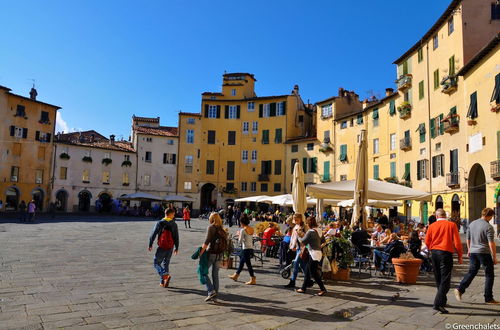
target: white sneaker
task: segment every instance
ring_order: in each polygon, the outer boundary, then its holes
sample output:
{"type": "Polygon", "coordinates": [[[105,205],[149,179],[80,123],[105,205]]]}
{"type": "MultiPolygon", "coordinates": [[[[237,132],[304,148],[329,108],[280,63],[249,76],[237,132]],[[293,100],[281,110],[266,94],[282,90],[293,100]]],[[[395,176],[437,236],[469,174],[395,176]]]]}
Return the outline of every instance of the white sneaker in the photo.
{"type": "Polygon", "coordinates": [[[454,294],[457,301],[461,302],[462,300],[462,294],[458,289],[454,289],[454,294]]]}

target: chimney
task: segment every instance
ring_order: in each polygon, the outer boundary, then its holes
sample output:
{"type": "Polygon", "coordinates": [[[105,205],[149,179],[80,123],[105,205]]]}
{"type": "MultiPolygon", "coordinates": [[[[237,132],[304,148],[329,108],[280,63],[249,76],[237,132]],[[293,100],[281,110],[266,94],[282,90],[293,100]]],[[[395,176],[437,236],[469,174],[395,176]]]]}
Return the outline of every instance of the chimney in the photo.
{"type": "Polygon", "coordinates": [[[392,88],[386,88],[385,92],[386,90],[385,95],[387,96],[391,95],[394,91],[394,89],[392,88]]]}
{"type": "Polygon", "coordinates": [[[115,135],[110,135],[110,144],[113,145],[115,144],[115,135]]]}
{"type": "Polygon", "coordinates": [[[34,85],[31,89],[29,95],[30,93],[30,99],[35,100],[36,100],[37,95],[38,95],[37,91],[34,87],[34,85]]]}
{"type": "Polygon", "coordinates": [[[91,134],[90,139],[90,143],[93,143],[95,139],[95,135],[93,134],[91,134]]]}
{"type": "Polygon", "coordinates": [[[292,94],[297,95],[299,95],[299,87],[296,83],[296,85],[294,85],[294,90],[293,88],[292,94]]]}
{"type": "Polygon", "coordinates": [[[341,86],[338,90],[338,97],[342,97],[340,98],[344,97],[344,90],[341,86]]]}

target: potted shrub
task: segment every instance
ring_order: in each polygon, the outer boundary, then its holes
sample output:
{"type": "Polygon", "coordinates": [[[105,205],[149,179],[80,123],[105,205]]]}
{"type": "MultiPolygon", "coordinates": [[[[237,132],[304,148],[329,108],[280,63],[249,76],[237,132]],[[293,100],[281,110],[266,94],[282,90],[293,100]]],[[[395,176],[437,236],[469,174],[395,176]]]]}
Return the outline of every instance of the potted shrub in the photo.
{"type": "Polygon", "coordinates": [[[472,126],[477,124],[477,121],[472,119],[469,119],[467,122],[469,126],[472,126]]]}
{"type": "Polygon", "coordinates": [[[402,254],[399,258],[393,258],[392,263],[394,266],[396,274],[396,281],[400,283],[411,284],[416,284],[422,262],[422,260],[414,257],[411,252],[407,252],[406,254],[402,254]]]}
{"type": "Polygon", "coordinates": [[[60,157],[60,159],[68,160],[70,159],[70,155],[64,152],[62,153],[61,153],[59,157],[60,157]]]}
{"type": "Polygon", "coordinates": [[[223,253],[223,257],[221,263],[221,268],[229,269],[234,268],[233,263],[234,265],[234,257],[232,257],[232,253],[234,249],[233,243],[231,239],[227,227],[225,230],[227,235],[228,243],[228,249],[223,253]]]}
{"type": "Polygon", "coordinates": [[[107,166],[112,163],[112,159],[110,158],[106,158],[102,159],[102,164],[106,165],[107,166]]]}
{"type": "Polygon", "coordinates": [[[353,246],[350,240],[351,232],[347,230],[342,232],[342,236],[333,238],[332,242],[334,251],[334,260],[338,266],[336,272],[333,266],[332,269],[332,278],[336,280],[350,280],[350,266],[354,260],[353,251],[352,253],[353,246]]]}
{"type": "Polygon", "coordinates": [[[130,167],[132,165],[131,161],[127,160],[126,160],[122,162],[121,166],[124,167],[130,167]]]}
{"type": "Polygon", "coordinates": [[[82,159],[83,162],[87,162],[91,163],[92,162],[92,158],[89,156],[84,156],[82,159]]]}

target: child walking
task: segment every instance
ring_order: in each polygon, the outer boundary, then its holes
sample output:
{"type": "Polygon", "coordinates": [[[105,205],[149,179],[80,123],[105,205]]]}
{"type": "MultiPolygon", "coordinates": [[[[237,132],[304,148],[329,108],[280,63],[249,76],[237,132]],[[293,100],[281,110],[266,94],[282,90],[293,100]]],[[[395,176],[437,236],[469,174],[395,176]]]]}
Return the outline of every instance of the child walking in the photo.
{"type": "Polygon", "coordinates": [[[249,224],[250,222],[247,214],[242,214],[240,218],[240,225],[242,228],[239,233],[239,237],[238,242],[242,247],[239,266],[235,274],[228,276],[235,281],[237,281],[241,272],[242,272],[244,265],[246,263],[251,279],[244,284],[249,285],[256,285],[256,278],[254,274],[251,262],[251,259],[253,255],[253,236],[254,230],[249,224]]]}

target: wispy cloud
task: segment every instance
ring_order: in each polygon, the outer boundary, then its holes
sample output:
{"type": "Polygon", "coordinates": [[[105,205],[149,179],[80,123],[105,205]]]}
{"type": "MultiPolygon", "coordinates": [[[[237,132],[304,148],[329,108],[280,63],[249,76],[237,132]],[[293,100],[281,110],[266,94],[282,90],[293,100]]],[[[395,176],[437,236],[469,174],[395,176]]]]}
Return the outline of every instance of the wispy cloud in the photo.
{"type": "Polygon", "coordinates": [[[61,113],[59,112],[57,112],[56,123],[56,132],[66,133],[78,131],[81,131],[81,129],[77,128],[70,128],[70,127],[67,122],[63,119],[61,113]]]}

